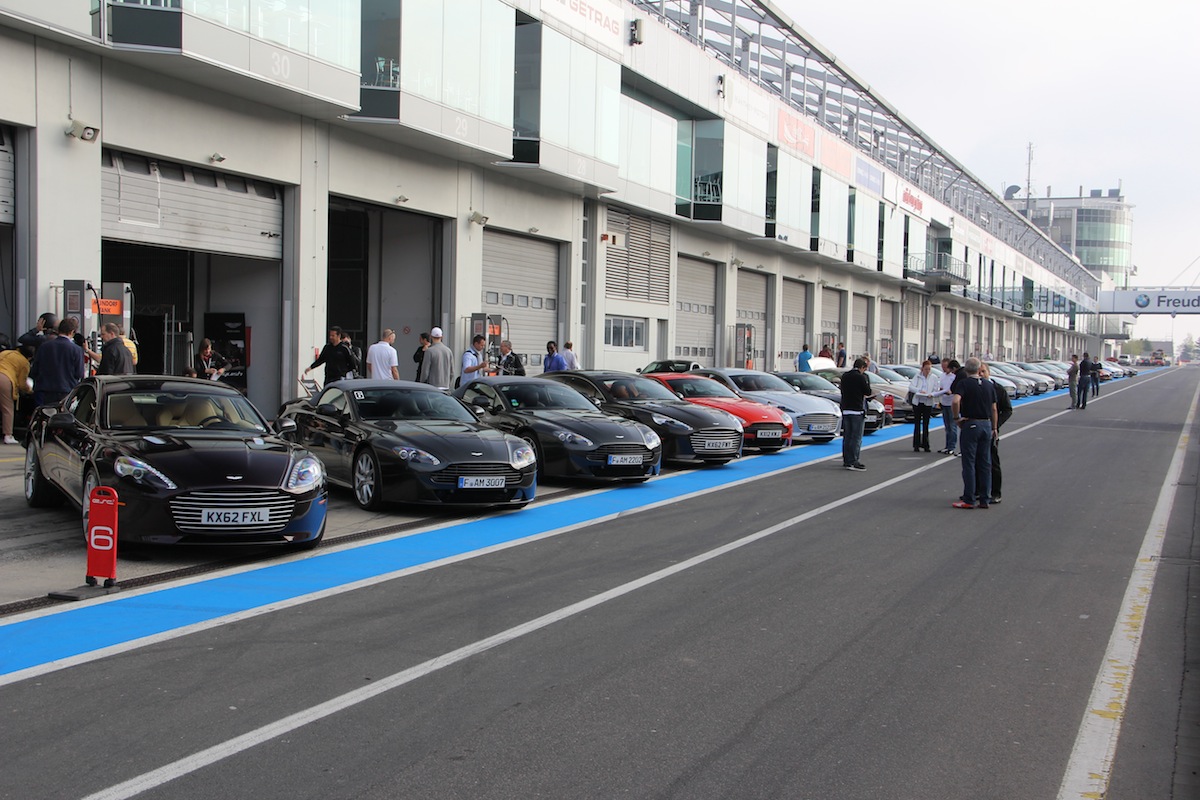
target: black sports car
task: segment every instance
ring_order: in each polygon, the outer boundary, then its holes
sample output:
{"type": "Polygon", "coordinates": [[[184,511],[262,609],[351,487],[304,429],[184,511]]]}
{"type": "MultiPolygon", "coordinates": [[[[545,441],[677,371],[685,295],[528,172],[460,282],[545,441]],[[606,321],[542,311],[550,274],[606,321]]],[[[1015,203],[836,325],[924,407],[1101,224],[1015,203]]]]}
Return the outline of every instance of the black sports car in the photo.
{"type": "Polygon", "coordinates": [[[579,393],[559,383],[543,378],[501,376],[478,378],[456,389],[456,395],[479,411],[481,422],[521,437],[535,449],[541,474],[634,480],[642,480],[659,473],[662,451],[661,439],[652,429],[635,421],[603,413],[579,393]]]}
{"type": "Polygon", "coordinates": [[[725,463],[741,455],[743,436],[742,424],[737,418],[721,410],[708,408],[684,401],[659,381],[626,373],[605,371],[563,371],[546,374],[545,378],[565,384],[594,402],[603,411],[639,421],[655,430],[663,441],[665,460],[713,463],[725,463]]]}
{"type": "Polygon", "coordinates": [[[121,507],[118,534],[121,541],[175,544],[290,544],[314,547],[324,534],[327,503],[324,468],[311,453],[277,436],[250,402],[235,389],[213,381],[165,376],[122,375],[87,378],[60,403],[35,410],[26,440],[25,497],[31,506],[49,505],[66,498],[81,509],[86,533],[90,490],[104,485],[117,491],[121,507]]]}
{"type": "Polygon", "coordinates": [[[295,421],[295,430],[287,434],[323,460],[330,482],[350,487],[360,507],[375,509],[384,501],[465,505],[524,505],[535,498],[537,465],[534,451],[524,441],[480,424],[471,410],[456,399],[427,384],[392,380],[347,380],[330,383],[315,398],[300,398],[283,405],[280,418],[295,421]]]}

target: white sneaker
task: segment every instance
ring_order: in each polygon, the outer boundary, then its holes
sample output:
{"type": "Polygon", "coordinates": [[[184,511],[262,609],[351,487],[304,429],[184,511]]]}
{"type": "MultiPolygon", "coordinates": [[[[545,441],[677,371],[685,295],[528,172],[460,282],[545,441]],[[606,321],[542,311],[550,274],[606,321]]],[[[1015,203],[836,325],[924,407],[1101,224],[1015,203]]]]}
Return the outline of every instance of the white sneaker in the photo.
{"type": "Polygon", "coordinates": [[[5,436],[2,443],[13,445],[19,444],[19,441],[12,436],[5,436]]]}

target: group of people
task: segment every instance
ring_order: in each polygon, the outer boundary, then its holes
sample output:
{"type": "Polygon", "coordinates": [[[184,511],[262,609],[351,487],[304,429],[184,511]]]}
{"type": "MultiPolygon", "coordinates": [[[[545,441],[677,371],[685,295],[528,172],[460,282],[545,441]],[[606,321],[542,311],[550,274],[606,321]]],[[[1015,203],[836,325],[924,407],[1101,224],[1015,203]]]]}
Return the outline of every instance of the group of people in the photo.
{"type": "MultiPolygon", "coordinates": [[[[999,430],[1012,414],[1012,404],[1004,388],[991,380],[987,364],[972,356],[962,365],[952,359],[942,359],[942,376],[933,375],[932,361],[926,359],[908,386],[914,417],[912,445],[914,452],[930,452],[929,427],[934,407],[941,409],[945,432],[945,446],[939,453],[961,456],[963,488],[960,498],[952,504],[956,509],[985,508],[1002,500],[1002,480],[999,447],[999,430]]],[[[869,354],[855,360],[852,368],[842,376],[840,388],[843,425],[843,467],[850,471],[866,471],[860,458],[867,402],[875,396],[866,375],[870,364],[869,354]]]]}
{"type": "MultiPolygon", "coordinates": [[[[474,335],[469,349],[464,352],[459,360],[459,377],[454,377],[454,354],[444,342],[444,331],[439,327],[433,327],[428,333],[419,333],[419,344],[411,357],[416,366],[414,380],[446,390],[478,375],[526,375],[525,366],[520,356],[513,351],[512,342],[506,339],[500,342],[498,358],[493,361],[486,352],[487,338],[482,334],[474,335]]],[[[364,360],[358,356],[347,333],[338,325],[328,330],[328,342],[315,359],[304,371],[304,376],[320,365],[325,365],[325,383],[356,377],[400,381],[399,361],[395,347],[396,331],[384,328],[379,341],[369,347],[364,360]]],[[[564,348],[560,351],[555,341],[549,341],[546,346],[547,354],[543,361],[543,372],[579,369],[579,361],[570,341],[564,342],[564,348]]]]}
{"type": "Polygon", "coordinates": [[[1069,409],[1086,409],[1089,395],[1095,398],[1099,393],[1101,364],[1097,356],[1089,360],[1089,354],[1085,352],[1081,359],[1076,355],[1071,355],[1071,364],[1068,370],[1070,401],[1069,409]]]}

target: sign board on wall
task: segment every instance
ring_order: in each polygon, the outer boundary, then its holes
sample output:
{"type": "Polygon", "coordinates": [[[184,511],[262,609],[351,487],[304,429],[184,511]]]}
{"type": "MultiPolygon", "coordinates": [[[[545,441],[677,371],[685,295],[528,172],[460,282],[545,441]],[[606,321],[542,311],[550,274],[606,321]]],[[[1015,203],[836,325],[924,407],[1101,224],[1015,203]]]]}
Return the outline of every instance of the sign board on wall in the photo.
{"type": "Polygon", "coordinates": [[[805,121],[798,115],[791,113],[781,108],[778,112],[777,127],[777,136],[781,146],[787,149],[806,156],[811,161],[815,156],[816,131],[814,127],[805,121]]]}
{"type": "Polygon", "coordinates": [[[1184,313],[1191,314],[1200,313],[1200,290],[1177,290],[1131,289],[1131,290],[1100,291],[1098,311],[1102,313],[1143,314],[1173,314],[1184,313]]]}
{"type": "Polygon", "coordinates": [[[628,34],[623,6],[613,0],[542,0],[541,7],[543,14],[563,23],[574,30],[617,52],[621,52],[628,34]]]}

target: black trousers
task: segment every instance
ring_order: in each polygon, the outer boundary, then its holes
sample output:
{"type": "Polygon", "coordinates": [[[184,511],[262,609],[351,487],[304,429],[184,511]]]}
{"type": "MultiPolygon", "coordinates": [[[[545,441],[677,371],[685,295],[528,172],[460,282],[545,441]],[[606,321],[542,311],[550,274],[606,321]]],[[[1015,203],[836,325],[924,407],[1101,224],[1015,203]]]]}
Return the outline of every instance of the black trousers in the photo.
{"type": "Polygon", "coordinates": [[[929,426],[934,407],[930,405],[918,404],[914,403],[912,407],[914,416],[914,423],[912,445],[914,449],[923,449],[928,450],[930,446],[929,439],[929,426]]]}
{"type": "MultiPolygon", "coordinates": [[[[998,438],[993,438],[990,443],[991,465],[991,498],[1002,496],[1002,480],[1001,465],[998,444],[999,442],[998,438]]],[[[977,497],[982,497],[982,486],[977,486],[977,497]]]]}

